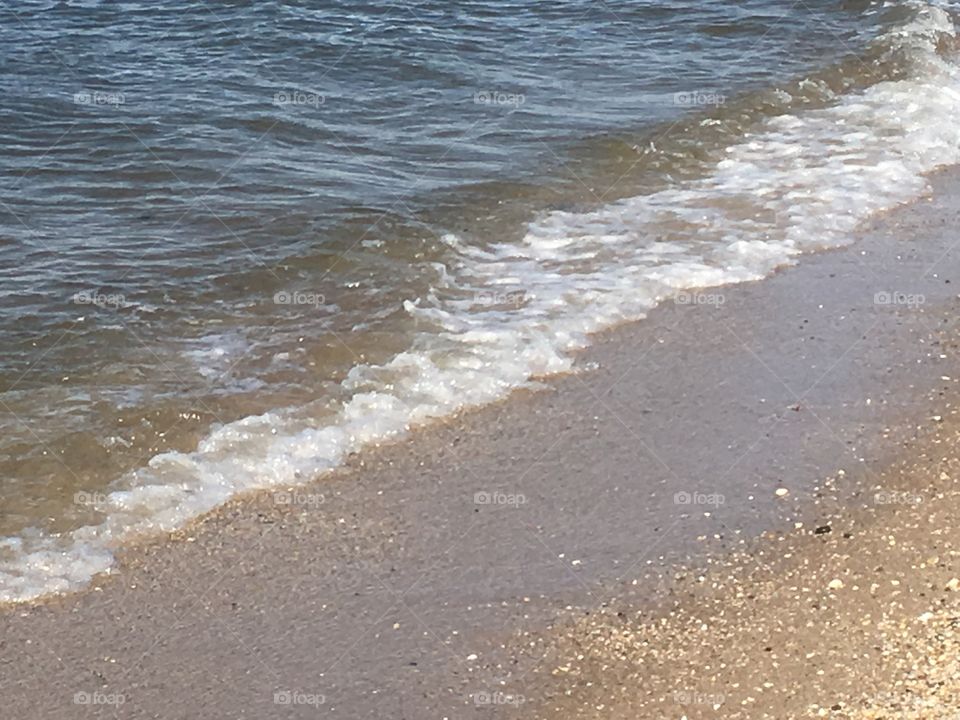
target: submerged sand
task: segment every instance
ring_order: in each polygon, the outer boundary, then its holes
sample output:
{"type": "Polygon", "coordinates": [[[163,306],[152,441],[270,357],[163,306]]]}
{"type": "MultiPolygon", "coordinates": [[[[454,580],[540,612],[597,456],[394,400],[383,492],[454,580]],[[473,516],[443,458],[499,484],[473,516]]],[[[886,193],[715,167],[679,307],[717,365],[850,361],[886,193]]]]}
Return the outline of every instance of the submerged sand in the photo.
{"type": "Polygon", "coordinates": [[[645,321],[604,335],[581,359],[582,372],[415,434],[410,440],[355,456],[348,468],[282,498],[266,493],[231,503],[169,539],[149,540],[123,553],[121,565],[89,592],[0,612],[0,705],[4,717],[263,718],[318,716],[360,718],[565,717],[802,717],[872,711],[898,718],[918,701],[950,706],[950,664],[924,665],[929,642],[951,653],[952,580],[960,575],[953,553],[955,459],[956,295],[955,221],[960,213],[960,172],[936,176],[934,197],[880,219],[854,248],[809,257],[765,282],[718,290],[724,302],[662,306],[645,321]],[[876,501],[895,492],[914,493],[922,502],[876,501]]]}

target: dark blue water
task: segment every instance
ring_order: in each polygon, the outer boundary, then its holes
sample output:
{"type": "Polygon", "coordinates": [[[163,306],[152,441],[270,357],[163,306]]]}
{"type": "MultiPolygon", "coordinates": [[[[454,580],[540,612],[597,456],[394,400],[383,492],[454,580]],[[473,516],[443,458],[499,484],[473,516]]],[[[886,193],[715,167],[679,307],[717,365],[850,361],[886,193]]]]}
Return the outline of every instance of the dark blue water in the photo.
{"type": "Polygon", "coordinates": [[[204,283],[224,273],[268,267],[286,256],[322,249],[331,226],[354,217],[386,212],[406,219],[429,206],[436,193],[486,181],[536,178],[548,168],[561,174],[568,144],[607,133],[626,132],[677,117],[690,108],[672,103],[672,94],[702,90],[732,96],[749,87],[761,87],[844,53],[870,23],[842,3],[613,2],[198,3],[80,2],[23,2],[0,8],[0,167],[3,286],[18,295],[5,297],[0,332],[11,323],[10,306],[30,313],[36,330],[63,316],[63,290],[102,284],[136,286],[141,293],[169,282],[174,293],[184,281],[204,283]]]}

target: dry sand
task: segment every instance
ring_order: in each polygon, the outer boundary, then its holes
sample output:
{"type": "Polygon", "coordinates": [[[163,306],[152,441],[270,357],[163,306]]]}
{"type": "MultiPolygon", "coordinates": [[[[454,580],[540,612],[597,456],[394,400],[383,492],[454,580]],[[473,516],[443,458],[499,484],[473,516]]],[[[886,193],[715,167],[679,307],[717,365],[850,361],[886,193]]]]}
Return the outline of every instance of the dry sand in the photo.
{"type": "MultiPolygon", "coordinates": [[[[960,512],[960,423],[954,418],[905,460],[881,475],[863,498],[864,508],[823,517],[819,524],[760,539],[748,551],[726,559],[706,571],[676,571],[672,597],[659,608],[643,611],[614,598],[588,615],[569,616],[550,632],[536,636],[534,653],[549,658],[526,683],[543,687],[554,698],[529,708],[526,717],[573,718],[887,718],[956,720],[960,715],[960,512]]],[[[952,415],[953,401],[940,403],[952,415]]],[[[824,485],[844,482],[839,476],[824,485]]]]}
{"type": "Polygon", "coordinates": [[[152,539],[124,553],[119,568],[89,592],[0,612],[0,718],[240,718],[683,717],[806,717],[825,708],[889,704],[907,693],[895,680],[921,685],[936,676],[902,645],[916,631],[950,627],[948,582],[960,573],[949,547],[954,505],[952,445],[934,443],[953,426],[958,268],[953,249],[960,197],[960,173],[938,175],[934,198],[881,218],[855,248],[813,256],[761,283],[720,290],[722,305],[663,305],[645,321],[604,335],[581,359],[582,371],[353,458],[349,467],[298,492],[293,505],[266,494],[237,500],[170,539],[152,539]],[[875,505],[875,486],[902,481],[924,503],[875,505]],[[934,475],[891,470],[906,459],[919,464],[932,447],[942,450],[934,475]],[[921,304],[877,304],[876,293],[924,296],[921,304]],[[889,663],[918,664],[914,677],[879,669],[885,649],[889,663]],[[810,536],[793,528],[831,526],[831,532],[810,536]],[[613,630],[622,631],[622,652],[611,652],[613,630]]]}

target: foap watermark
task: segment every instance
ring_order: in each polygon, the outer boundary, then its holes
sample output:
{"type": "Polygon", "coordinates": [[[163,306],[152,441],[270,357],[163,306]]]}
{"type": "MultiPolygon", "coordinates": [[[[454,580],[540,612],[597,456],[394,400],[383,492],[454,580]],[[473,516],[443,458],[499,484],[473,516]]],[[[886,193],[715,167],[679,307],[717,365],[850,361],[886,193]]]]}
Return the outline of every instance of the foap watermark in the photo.
{"type": "Polygon", "coordinates": [[[874,294],[874,304],[880,306],[905,306],[909,308],[915,308],[925,303],[927,298],[922,294],[907,293],[900,291],[881,291],[874,294]]]}
{"type": "Polygon", "coordinates": [[[318,493],[307,493],[291,490],[287,491],[274,492],[273,497],[274,503],[278,505],[289,506],[298,506],[315,507],[325,503],[325,495],[318,493]]]}
{"type": "Polygon", "coordinates": [[[317,708],[326,703],[326,695],[318,693],[308,693],[299,691],[287,690],[274,691],[273,698],[274,704],[278,705],[293,706],[311,706],[317,708]]]}
{"type": "Polygon", "coordinates": [[[500,292],[496,291],[479,291],[474,298],[475,305],[500,306],[508,305],[519,306],[525,301],[525,293],[522,291],[500,292]]]}
{"type": "Polygon", "coordinates": [[[71,301],[75,304],[80,305],[90,305],[102,308],[113,309],[117,309],[126,305],[126,299],[124,295],[119,293],[104,293],[97,290],[83,290],[76,293],[71,297],[71,301]]]}
{"type": "Polygon", "coordinates": [[[296,89],[289,89],[275,92],[273,98],[274,104],[280,107],[299,106],[309,106],[317,109],[326,102],[325,94],[309,91],[303,91],[296,89]]]}
{"type": "Polygon", "coordinates": [[[674,504],[681,506],[710,506],[717,507],[725,503],[725,496],[718,493],[706,493],[681,491],[674,494],[674,504]]]}
{"type": "Polygon", "coordinates": [[[725,694],[717,692],[704,692],[693,690],[680,690],[673,693],[674,702],[681,705],[708,705],[713,706],[722,705],[725,700],[725,694]]]}
{"type": "Polygon", "coordinates": [[[722,306],[725,302],[725,296],[720,293],[712,293],[693,291],[682,291],[674,297],[674,302],[679,305],[704,305],[717,307],[722,306]]]}
{"type": "Polygon", "coordinates": [[[475,706],[512,706],[517,707],[526,701],[525,696],[518,694],[506,693],[499,691],[482,691],[471,694],[475,706]]]}
{"type": "Polygon", "coordinates": [[[475,104],[481,105],[504,106],[511,106],[516,108],[525,103],[526,99],[525,95],[521,93],[504,92],[499,90],[482,90],[474,92],[473,99],[475,104]]]}
{"type": "Polygon", "coordinates": [[[474,503],[478,505],[499,505],[515,507],[526,504],[527,500],[523,494],[506,493],[498,491],[488,492],[484,491],[475,493],[474,498],[474,503]]]}
{"type": "Polygon", "coordinates": [[[74,694],[73,701],[75,705],[102,705],[121,706],[126,702],[126,698],[124,694],[120,693],[106,693],[98,691],[89,692],[81,691],[74,694]]]}
{"type": "Polygon", "coordinates": [[[319,307],[326,304],[325,296],[319,293],[300,291],[279,291],[273,295],[273,304],[280,305],[301,305],[319,307]]]}
{"type": "Polygon", "coordinates": [[[118,107],[127,103],[124,93],[115,91],[101,91],[84,89],[74,93],[73,100],[76,105],[97,106],[107,106],[118,107]]]}
{"type": "Polygon", "coordinates": [[[880,491],[874,494],[874,503],[878,505],[919,505],[924,501],[923,497],[918,494],[907,491],[880,491]]]}
{"type": "Polygon", "coordinates": [[[74,504],[86,507],[98,507],[108,504],[109,500],[106,494],[99,492],[79,491],[74,493],[73,500],[74,504]]]}
{"type": "Polygon", "coordinates": [[[673,94],[673,104],[677,106],[688,107],[698,107],[721,106],[726,104],[728,97],[724,94],[715,90],[699,89],[679,92],[673,94]]]}

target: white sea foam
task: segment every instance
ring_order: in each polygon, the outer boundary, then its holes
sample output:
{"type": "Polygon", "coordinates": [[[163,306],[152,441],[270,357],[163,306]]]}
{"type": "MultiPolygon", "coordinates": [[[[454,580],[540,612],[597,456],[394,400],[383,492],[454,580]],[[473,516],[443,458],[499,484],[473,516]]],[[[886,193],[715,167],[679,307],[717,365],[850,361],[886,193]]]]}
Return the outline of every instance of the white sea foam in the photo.
{"type": "MultiPolygon", "coordinates": [[[[914,21],[892,32],[886,41],[911,53],[916,69],[911,79],[880,83],[859,94],[842,97],[825,109],[778,116],[728,149],[725,158],[705,178],[650,195],[623,200],[589,212],[552,212],[531,223],[522,242],[475,247],[448,236],[458,261],[438,268],[434,291],[404,305],[423,327],[410,348],[383,366],[356,366],[343,383],[351,396],[335,416],[320,422],[296,407],[251,417],[212,430],[194,452],[157,454],[145,468],[119,480],[102,505],[106,521],[59,536],[34,532],[0,541],[0,600],[23,601],[43,594],[79,588],[112,565],[111,547],[137,533],[171,530],[246,490],[298,484],[338,465],[346,455],[366,445],[402,434],[412,425],[493,400],[537,377],[571,370],[571,351],[585,345],[589,334],[624,321],[642,318],[651,308],[685,290],[761,279],[805,252],[848,244],[857,225],[871,214],[917,197],[926,190],[923,174],[940,165],[960,162],[960,77],[956,68],[933,52],[938,36],[955,32],[948,16],[936,7],[924,6],[914,21]],[[516,302],[495,301],[507,292],[516,302]]],[[[206,370],[218,370],[220,356],[206,352],[194,356],[206,370]]]]}

